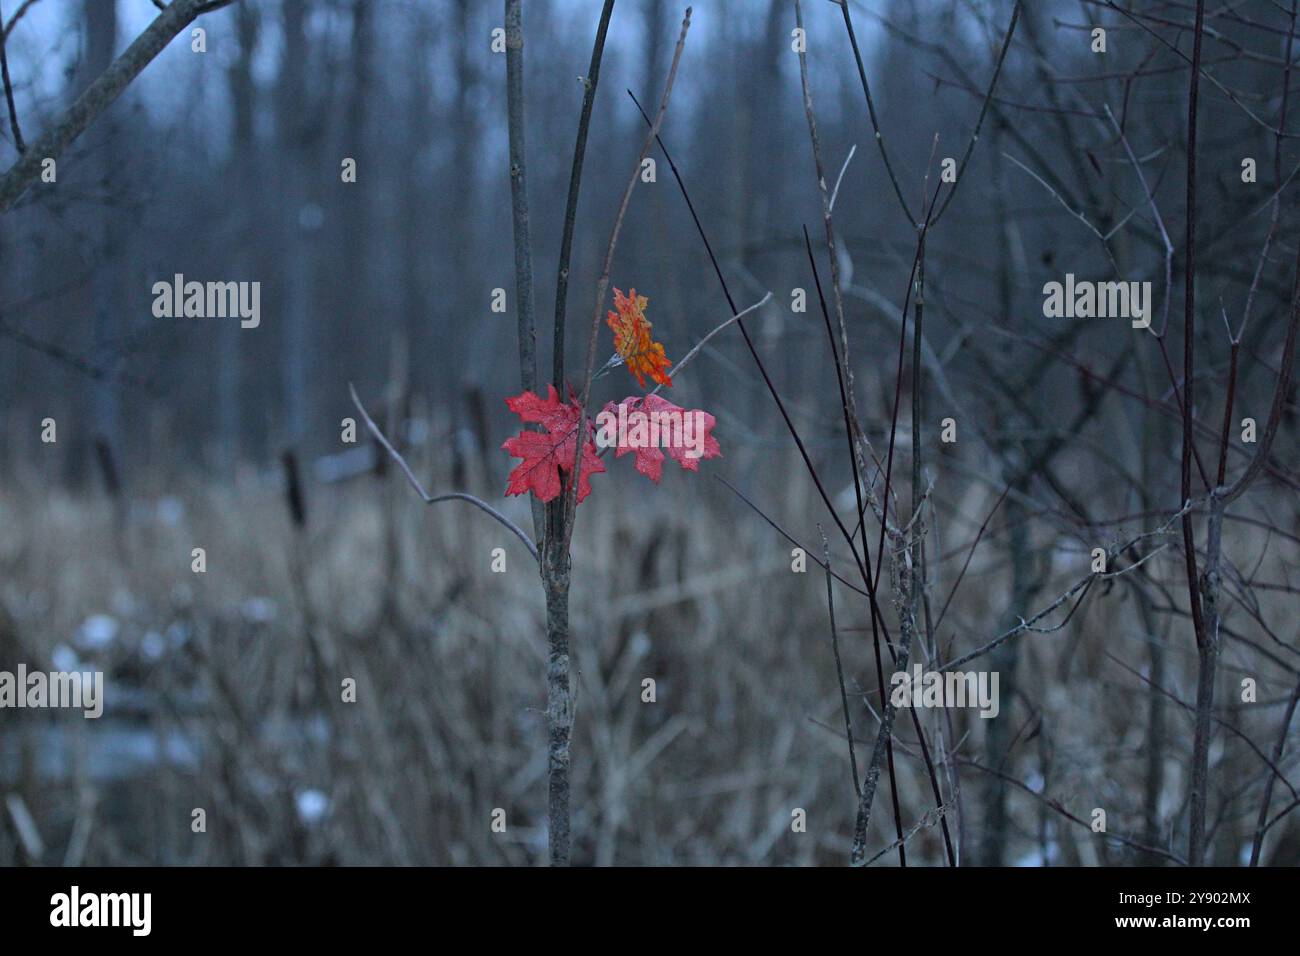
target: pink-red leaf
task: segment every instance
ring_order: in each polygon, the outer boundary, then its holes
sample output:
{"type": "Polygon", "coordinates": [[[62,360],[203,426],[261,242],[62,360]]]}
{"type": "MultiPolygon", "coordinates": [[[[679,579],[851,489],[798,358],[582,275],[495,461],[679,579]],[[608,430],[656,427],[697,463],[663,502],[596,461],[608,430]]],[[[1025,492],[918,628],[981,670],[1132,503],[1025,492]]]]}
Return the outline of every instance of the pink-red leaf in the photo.
{"type": "Polygon", "coordinates": [[[720,444],[711,434],[716,421],[713,415],[698,409],[686,410],[654,394],[643,397],[631,396],[618,403],[611,402],[604,409],[598,423],[602,444],[614,446],[616,458],[633,453],[636,470],[657,483],[661,480],[664,457],[671,458],[687,471],[698,471],[700,460],[721,457],[720,444]]]}

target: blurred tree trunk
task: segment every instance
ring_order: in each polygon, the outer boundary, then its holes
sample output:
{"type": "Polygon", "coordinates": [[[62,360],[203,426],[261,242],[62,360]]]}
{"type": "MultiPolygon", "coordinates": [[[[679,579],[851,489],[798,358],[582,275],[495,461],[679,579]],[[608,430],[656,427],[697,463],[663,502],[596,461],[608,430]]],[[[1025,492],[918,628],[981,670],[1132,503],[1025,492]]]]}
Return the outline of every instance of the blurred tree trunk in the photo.
{"type": "MultiPolygon", "coordinates": [[[[122,235],[117,223],[121,214],[108,201],[94,212],[96,224],[91,231],[98,260],[91,286],[93,325],[91,354],[94,365],[115,370],[121,359],[122,337],[120,279],[122,235]]],[[[116,47],[117,21],[117,0],[83,0],[84,42],[82,60],[75,94],[79,95],[112,64],[116,47]]],[[[120,396],[117,385],[110,380],[88,380],[94,439],[104,442],[113,454],[120,456],[121,422],[120,396]]],[[[118,136],[111,116],[104,116],[97,127],[98,142],[90,149],[89,167],[95,180],[91,191],[110,197],[114,192],[114,181],[119,168],[117,152],[118,136]]]]}
{"type": "Polygon", "coordinates": [[[351,15],[351,46],[349,52],[351,86],[343,118],[332,176],[339,177],[344,156],[358,161],[358,182],[341,186],[340,228],[335,230],[336,246],[329,252],[336,264],[334,286],[341,309],[340,322],[333,333],[335,337],[334,359],[331,371],[331,391],[345,388],[345,383],[369,368],[358,368],[358,363],[366,354],[366,336],[374,333],[377,308],[374,292],[374,261],[371,253],[375,198],[379,183],[377,159],[370,150],[370,124],[366,121],[372,106],[372,61],[375,42],[374,0],[353,0],[351,15]]]}
{"type": "Polygon", "coordinates": [[[308,47],[306,29],[306,0],[284,0],[282,8],[283,53],[280,70],[277,110],[278,133],[281,146],[282,243],[281,254],[287,274],[284,286],[283,310],[285,322],[281,361],[285,439],[292,446],[305,440],[310,399],[312,350],[309,329],[314,288],[314,248],[310,238],[320,209],[310,204],[306,186],[311,166],[310,147],[314,134],[307,87],[308,47]]]}
{"type": "MultiPolygon", "coordinates": [[[[454,131],[450,173],[443,180],[449,187],[442,192],[448,201],[444,215],[444,227],[453,231],[456,237],[449,250],[451,272],[438,303],[453,328],[469,329],[439,346],[460,353],[458,362],[453,355],[453,366],[470,375],[489,374],[496,345],[500,343],[502,324],[473,320],[473,316],[492,315],[488,310],[488,289],[509,286],[505,281],[480,282],[479,211],[477,188],[477,156],[479,144],[478,100],[480,79],[477,65],[481,55],[472,40],[475,4],[468,0],[455,0],[455,36],[464,38],[454,43],[456,96],[450,128],[454,131]]],[[[460,382],[450,375],[439,378],[447,390],[437,398],[451,407],[460,400],[460,382]]]]}
{"type": "MultiPolygon", "coordinates": [[[[1010,640],[998,646],[990,656],[990,670],[998,672],[1001,709],[998,719],[990,720],[986,733],[984,762],[986,766],[1002,771],[1011,737],[1015,679],[1020,641],[1010,640]]],[[[1007,559],[1011,569],[1010,613],[1009,620],[1014,624],[1032,596],[1030,559],[1025,510],[1017,498],[1029,491],[1029,481],[1018,481],[1005,504],[1006,520],[1010,530],[1007,559]]],[[[981,864],[987,866],[1005,866],[1008,839],[1007,790],[1005,782],[991,773],[987,778],[983,814],[984,829],[981,864]]]]}
{"type": "MultiPolygon", "coordinates": [[[[427,360],[433,338],[431,307],[431,277],[437,269],[437,233],[433,229],[437,190],[415,189],[398,209],[401,257],[399,307],[403,332],[407,345],[407,373],[405,378],[414,395],[427,395],[432,376],[427,360]]],[[[408,159],[405,167],[429,182],[435,177],[431,157],[434,129],[431,101],[420,89],[430,73],[430,60],[437,44],[438,26],[433,11],[421,5],[412,11],[414,24],[409,34],[405,57],[417,77],[416,88],[406,103],[406,119],[402,150],[408,159]]]]}
{"type": "MultiPolygon", "coordinates": [[[[256,258],[253,248],[257,211],[263,207],[260,201],[260,156],[255,140],[255,87],[252,71],[252,62],[260,31],[259,13],[253,4],[240,3],[236,11],[236,31],[240,50],[228,73],[233,111],[230,182],[234,183],[240,200],[240,211],[236,212],[237,280],[250,280],[256,258]]],[[[218,422],[221,463],[228,473],[238,464],[240,453],[240,433],[242,421],[240,398],[240,336],[245,333],[237,322],[226,321],[220,327],[218,366],[218,422]]]]}

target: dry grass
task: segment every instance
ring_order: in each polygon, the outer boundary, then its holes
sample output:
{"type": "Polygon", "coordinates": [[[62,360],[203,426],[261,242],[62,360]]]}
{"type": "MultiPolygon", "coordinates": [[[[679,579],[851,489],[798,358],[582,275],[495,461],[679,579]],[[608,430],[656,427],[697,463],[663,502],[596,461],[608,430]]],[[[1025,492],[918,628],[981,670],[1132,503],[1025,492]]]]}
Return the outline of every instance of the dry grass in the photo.
{"type": "MultiPolygon", "coordinates": [[[[397,476],[310,489],[308,529],[294,529],[275,483],[246,474],[232,489],[185,481],[136,494],[122,507],[99,494],[73,496],[28,474],[0,491],[0,664],[50,667],[60,645],[107,672],[107,713],[99,722],[66,713],[6,711],[0,729],[0,782],[29,806],[44,844],[42,862],[532,864],[545,859],[544,633],[540,582],[519,542],[474,509],[453,503],[425,509],[397,476]],[[112,645],[94,652],[76,640],[91,615],[108,615],[117,625],[112,645]],[[207,573],[190,571],[190,549],[206,548],[207,573]],[[206,810],[207,833],[191,833],[191,810],[206,810]],[[357,703],[340,701],[345,676],[357,681],[357,703]],[[492,833],[493,808],[505,809],[507,831],[492,833]],[[497,546],[506,550],[506,573],[489,569],[497,546]]],[[[847,861],[855,809],[819,571],[791,574],[789,545],[714,483],[673,474],[656,490],[629,471],[600,476],[602,493],[582,508],[575,543],[576,726],[573,751],[575,862],[605,864],[840,864],[847,861]],[[807,810],[807,833],[790,830],[794,808],[807,810]],[[640,700],[646,677],[656,680],[656,703],[640,700]]],[[[1048,793],[1081,818],[1105,806],[1110,830],[1140,835],[1147,693],[1106,651],[1141,669],[1147,657],[1131,596],[1119,582],[1060,633],[1021,637],[1020,694],[1001,705],[1017,743],[1003,771],[1048,793]]],[[[1030,793],[1011,795],[1010,861],[1046,854],[1055,863],[1134,862],[1135,855],[1065,821],[1030,793]]],[[[995,633],[1007,612],[1002,537],[994,531],[976,557],[943,630],[965,651],[995,633]]],[[[848,672],[856,688],[875,690],[865,606],[842,588],[837,596],[848,672]]],[[[805,482],[768,476],[767,499],[811,545],[820,511],[805,482]]],[[[899,787],[907,829],[932,805],[907,722],[900,720],[899,787]]],[[[1214,757],[1221,792],[1260,781],[1261,765],[1236,738],[1221,735],[1214,757]]],[[[1172,706],[1164,814],[1180,812],[1191,724],[1172,706]]],[[[1261,702],[1286,696],[1287,682],[1229,644],[1223,700],[1232,701],[1239,670],[1259,678],[1261,702]]],[[[1215,859],[1230,864],[1249,835],[1257,799],[1235,802],[1216,833],[1215,859]]],[[[981,832],[980,799],[990,778],[962,766],[964,853],[970,862],[981,832]]],[[[994,495],[972,492],[944,533],[944,550],[967,544],[994,495]]],[[[1186,699],[1192,686],[1190,631],[1178,624],[1170,635],[1170,686],[1186,699]]],[[[1221,713],[1271,749],[1280,706],[1247,712],[1230,706],[1221,713]]],[[[987,721],[957,712],[945,743],[978,760],[987,721]]],[[[910,862],[942,863],[942,844],[936,827],[921,830],[908,845],[910,862]]],[[[1079,575],[1067,559],[1044,571],[1040,606],[1079,575]]],[[[0,825],[0,863],[27,860],[14,826],[0,825]]],[[[1270,842],[1272,862],[1296,862],[1294,826],[1270,842]]],[[[886,796],[871,824],[876,848],[894,839],[886,796]]],[[[874,736],[874,719],[858,697],[853,716],[860,737],[874,736]]],[[[953,557],[940,568],[940,600],[961,562],[953,557]]],[[[1171,557],[1158,570],[1171,581],[1181,572],[1171,557]]],[[[509,511],[526,524],[526,505],[512,500],[509,511]]],[[[1278,600],[1264,614],[1286,621],[1278,600]]],[[[1036,531],[1040,555],[1053,543],[1036,531]]],[[[1279,786],[1275,808],[1292,798],[1279,786]]]]}

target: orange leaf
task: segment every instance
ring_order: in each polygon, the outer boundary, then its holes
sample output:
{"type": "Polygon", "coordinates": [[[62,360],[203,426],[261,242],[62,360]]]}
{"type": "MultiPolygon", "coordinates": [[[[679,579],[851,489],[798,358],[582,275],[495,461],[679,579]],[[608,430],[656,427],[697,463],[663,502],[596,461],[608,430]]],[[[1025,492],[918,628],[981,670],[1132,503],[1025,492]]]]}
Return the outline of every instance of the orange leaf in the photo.
{"type": "Polygon", "coordinates": [[[672,382],[667,372],[673,363],[666,356],[663,344],[653,341],[651,334],[652,325],[643,314],[649,300],[644,296],[638,296],[633,287],[626,296],[615,287],[615,311],[608,312],[607,323],[614,334],[616,350],[640,385],[644,388],[646,376],[660,385],[671,386],[672,382]]]}

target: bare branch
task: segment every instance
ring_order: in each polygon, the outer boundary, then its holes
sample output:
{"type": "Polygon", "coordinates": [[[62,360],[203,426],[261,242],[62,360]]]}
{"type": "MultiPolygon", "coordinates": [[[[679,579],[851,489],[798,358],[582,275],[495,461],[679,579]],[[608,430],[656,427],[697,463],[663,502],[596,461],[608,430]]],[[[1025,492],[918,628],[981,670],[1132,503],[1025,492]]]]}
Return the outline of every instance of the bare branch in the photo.
{"type": "Polygon", "coordinates": [[[818,529],[823,549],[828,610],[833,654],[836,668],[837,679],[840,690],[846,737],[849,752],[851,772],[856,795],[861,797],[852,724],[835,619],[832,575],[829,545],[822,527],[819,522],[818,529]]]}
{"type": "MultiPolygon", "coordinates": [[[[712,338],[734,323],[741,320],[747,315],[758,310],[765,305],[772,299],[773,293],[769,290],[760,301],[733,315],[715,327],[695,344],[680,361],[673,366],[672,371],[674,377],[680,374],[684,368],[702,349],[712,338]]],[[[658,384],[649,394],[653,395],[658,393],[662,388],[662,384],[658,384]]]]}
{"type": "Polygon", "coordinates": [[[354,404],[361,415],[370,433],[382,446],[402,470],[408,481],[427,505],[452,500],[459,500],[471,503],[495,519],[518,537],[535,561],[540,560],[536,546],[521,529],[501,513],[477,497],[467,493],[455,492],[434,496],[427,492],[403,457],[392,445],[365,409],[360,400],[353,385],[349,383],[349,390],[354,404]]]}
{"type": "MultiPolygon", "coordinates": [[[[7,56],[7,30],[0,37],[0,79],[2,77],[11,128],[16,149],[19,154],[24,153],[26,148],[23,140],[16,109],[7,56]]],[[[0,12],[0,26],[4,22],[2,10],[0,12]]]]}
{"type": "Polygon", "coordinates": [[[57,157],[101,114],[105,111],[170,41],[200,14],[217,8],[200,0],[174,0],[76,101],[53,127],[36,140],[12,167],[0,179],[0,213],[8,211],[40,174],[43,160],[57,157]]]}
{"type": "MultiPolygon", "coordinates": [[[[522,390],[536,393],[538,389],[538,366],[535,321],[532,249],[526,173],[525,122],[525,104],[523,90],[523,55],[524,41],[521,0],[505,0],[506,59],[507,79],[506,87],[513,240],[516,285],[518,342],[522,390]]],[[[536,497],[530,496],[535,538],[541,539],[544,527],[544,507],[536,497]]]]}

